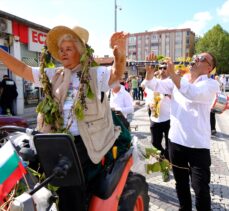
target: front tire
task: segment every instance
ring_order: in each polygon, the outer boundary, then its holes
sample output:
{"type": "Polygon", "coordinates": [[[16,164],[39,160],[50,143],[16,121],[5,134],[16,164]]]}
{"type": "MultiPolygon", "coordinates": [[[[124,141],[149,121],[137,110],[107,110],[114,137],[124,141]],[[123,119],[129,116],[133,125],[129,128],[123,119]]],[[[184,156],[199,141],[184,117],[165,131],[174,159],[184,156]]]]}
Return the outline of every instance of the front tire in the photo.
{"type": "Polygon", "coordinates": [[[139,174],[130,172],[127,179],[126,184],[125,186],[119,202],[119,211],[148,211],[149,207],[149,205],[148,184],[146,182],[145,177],[139,174]]]}

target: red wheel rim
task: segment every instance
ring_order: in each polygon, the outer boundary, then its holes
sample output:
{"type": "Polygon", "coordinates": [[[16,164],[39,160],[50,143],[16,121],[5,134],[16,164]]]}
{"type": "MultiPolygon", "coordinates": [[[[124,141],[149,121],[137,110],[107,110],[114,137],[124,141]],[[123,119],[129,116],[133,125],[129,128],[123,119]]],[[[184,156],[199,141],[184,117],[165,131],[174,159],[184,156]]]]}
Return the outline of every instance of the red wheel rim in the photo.
{"type": "Polygon", "coordinates": [[[144,211],[144,202],[142,196],[139,195],[136,200],[134,208],[134,211],[144,211]]]}

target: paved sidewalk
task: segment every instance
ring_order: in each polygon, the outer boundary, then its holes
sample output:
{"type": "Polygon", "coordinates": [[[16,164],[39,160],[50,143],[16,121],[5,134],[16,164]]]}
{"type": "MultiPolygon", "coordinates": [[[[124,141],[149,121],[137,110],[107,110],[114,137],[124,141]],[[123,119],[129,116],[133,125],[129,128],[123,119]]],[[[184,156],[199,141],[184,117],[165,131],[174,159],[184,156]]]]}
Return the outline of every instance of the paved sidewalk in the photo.
{"type": "MultiPolygon", "coordinates": [[[[217,123],[216,128],[218,132],[216,136],[212,137],[211,144],[211,156],[212,160],[211,171],[211,183],[212,211],[224,211],[229,210],[229,128],[229,109],[222,114],[216,115],[217,123]]],[[[153,173],[149,175],[146,175],[147,181],[149,184],[150,206],[150,211],[160,210],[161,211],[169,211],[178,210],[178,201],[175,189],[175,182],[173,178],[172,171],[170,179],[171,178],[169,182],[163,182],[161,173],[153,173]]],[[[133,120],[131,124],[138,124],[138,131],[132,131],[132,134],[137,136],[141,142],[146,144],[150,144],[150,139],[149,120],[147,111],[145,107],[143,107],[138,110],[135,113],[133,120]]],[[[193,206],[193,210],[195,210],[195,203],[194,194],[192,190],[193,206]]]]}

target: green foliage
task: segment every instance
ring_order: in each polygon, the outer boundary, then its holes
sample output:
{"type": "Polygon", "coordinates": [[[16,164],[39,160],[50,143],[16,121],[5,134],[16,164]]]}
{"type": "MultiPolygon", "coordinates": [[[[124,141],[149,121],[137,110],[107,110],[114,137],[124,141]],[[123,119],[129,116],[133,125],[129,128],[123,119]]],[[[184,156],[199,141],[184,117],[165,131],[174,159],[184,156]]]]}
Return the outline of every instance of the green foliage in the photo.
{"type": "Polygon", "coordinates": [[[90,86],[90,76],[89,71],[90,67],[93,67],[99,65],[94,61],[93,56],[93,54],[94,50],[88,45],[86,45],[86,49],[84,53],[81,57],[80,62],[82,66],[82,71],[80,80],[80,84],[78,94],[77,102],[74,103],[74,109],[76,117],[79,120],[83,120],[84,118],[84,110],[88,109],[87,108],[85,98],[92,99],[94,98],[94,94],[90,86]]]}
{"type": "Polygon", "coordinates": [[[165,58],[166,57],[162,55],[158,55],[157,58],[158,61],[160,62],[164,60],[165,58]]]}
{"type": "Polygon", "coordinates": [[[163,181],[165,182],[169,181],[169,170],[171,169],[171,165],[170,165],[169,161],[162,156],[161,155],[161,151],[157,149],[154,147],[150,148],[145,148],[145,158],[148,159],[152,156],[155,158],[156,158],[157,161],[151,164],[146,164],[146,170],[147,174],[150,174],[152,172],[161,172],[162,174],[163,181]]]}
{"type": "Polygon", "coordinates": [[[93,99],[94,97],[94,92],[93,94],[92,90],[90,86],[87,86],[86,97],[90,99],[93,99]]]}
{"type": "Polygon", "coordinates": [[[225,73],[229,74],[229,33],[227,32],[219,25],[219,24],[215,26],[205,34],[204,35],[203,37],[198,39],[196,45],[196,49],[195,49],[197,54],[201,52],[209,52],[213,54],[216,58],[217,62],[217,74],[225,73]]]}
{"type": "Polygon", "coordinates": [[[76,101],[74,107],[76,118],[79,120],[83,120],[84,118],[84,109],[82,105],[79,101],[76,101]]]}
{"type": "Polygon", "coordinates": [[[60,113],[58,104],[57,103],[54,99],[52,95],[52,86],[44,70],[47,67],[54,67],[50,53],[49,54],[48,50],[46,45],[42,50],[41,62],[40,67],[40,79],[43,86],[44,98],[38,105],[36,109],[36,112],[41,113],[44,115],[44,119],[45,123],[51,125],[53,132],[62,131],[63,131],[63,118],[60,113]]]}

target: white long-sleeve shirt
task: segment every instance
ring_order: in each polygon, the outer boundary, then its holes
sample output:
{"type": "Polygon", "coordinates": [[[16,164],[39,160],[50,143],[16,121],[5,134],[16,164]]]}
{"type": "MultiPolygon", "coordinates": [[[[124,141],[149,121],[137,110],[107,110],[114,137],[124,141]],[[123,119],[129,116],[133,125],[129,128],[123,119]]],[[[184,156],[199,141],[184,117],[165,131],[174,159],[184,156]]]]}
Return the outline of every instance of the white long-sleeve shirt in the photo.
{"type": "Polygon", "coordinates": [[[217,92],[219,91],[219,86],[218,82],[210,78],[206,75],[199,76],[194,83],[188,83],[188,75],[186,75],[181,78],[180,85],[180,90],[175,86],[171,79],[159,80],[155,78],[149,81],[146,80],[144,83],[145,86],[155,91],[166,94],[171,94],[171,109],[170,124],[169,139],[173,142],[187,147],[196,148],[203,148],[210,149],[210,113],[212,102],[213,102],[217,92]]]}
{"type": "Polygon", "coordinates": [[[121,90],[120,88],[119,92],[115,93],[111,91],[110,100],[110,107],[115,109],[116,110],[121,111],[123,115],[127,118],[127,114],[130,114],[134,112],[133,100],[130,94],[125,90],[124,86],[120,85],[121,86],[121,90]]]}

